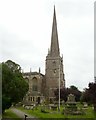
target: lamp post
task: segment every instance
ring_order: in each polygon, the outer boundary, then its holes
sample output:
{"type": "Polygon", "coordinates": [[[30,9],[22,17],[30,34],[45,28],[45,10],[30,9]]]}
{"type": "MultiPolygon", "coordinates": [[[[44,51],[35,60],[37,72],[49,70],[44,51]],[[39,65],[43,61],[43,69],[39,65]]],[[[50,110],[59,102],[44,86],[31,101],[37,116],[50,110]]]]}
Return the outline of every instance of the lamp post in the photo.
{"type": "Polygon", "coordinates": [[[25,120],[26,120],[27,116],[28,117],[25,113],[25,120]]]}
{"type": "Polygon", "coordinates": [[[58,78],[59,82],[59,98],[58,107],[58,111],[60,111],[60,64],[59,67],[59,80],[58,78]]]}

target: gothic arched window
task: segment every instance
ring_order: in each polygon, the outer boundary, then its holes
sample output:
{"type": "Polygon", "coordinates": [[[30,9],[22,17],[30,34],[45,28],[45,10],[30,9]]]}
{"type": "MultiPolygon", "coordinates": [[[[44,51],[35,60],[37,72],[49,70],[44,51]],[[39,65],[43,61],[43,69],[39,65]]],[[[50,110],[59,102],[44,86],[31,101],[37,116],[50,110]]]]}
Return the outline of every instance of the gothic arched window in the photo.
{"type": "Polygon", "coordinates": [[[36,77],[35,76],[32,80],[32,89],[33,91],[37,91],[38,89],[38,81],[36,77]]]}

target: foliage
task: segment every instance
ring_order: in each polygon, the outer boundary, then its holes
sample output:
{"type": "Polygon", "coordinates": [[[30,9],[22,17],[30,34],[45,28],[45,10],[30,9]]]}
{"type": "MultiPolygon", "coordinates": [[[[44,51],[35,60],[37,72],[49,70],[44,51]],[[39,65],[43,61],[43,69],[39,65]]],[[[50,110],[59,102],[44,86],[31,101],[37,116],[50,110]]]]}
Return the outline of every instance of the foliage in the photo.
{"type": "Polygon", "coordinates": [[[83,93],[82,97],[82,101],[84,101],[90,104],[93,104],[94,106],[94,110],[96,113],[96,83],[89,83],[89,87],[88,85],[89,88],[85,89],[85,91],[83,93]]]}
{"type": "Polygon", "coordinates": [[[10,107],[11,106],[11,102],[10,98],[5,96],[4,94],[2,97],[2,107],[3,111],[6,107],[6,109],[10,107]]]}
{"type": "Polygon", "coordinates": [[[24,96],[28,90],[28,85],[24,78],[23,77],[21,71],[20,73],[20,69],[21,69],[19,65],[14,62],[10,60],[8,60],[8,61],[4,63],[3,61],[2,66],[2,111],[4,112],[5,109],[9,108],[12,104],[13,102],[14,104],[20,101],[22,101],[22,100],[24,96]]]}
{"type": "MultiPolygon", "coordinates": [[[[60,89],[60,97],[62,101],[63,99],[66,103],[68,95],[69,94],[74,94],[75,95],[75,99],[76,101],[80,101],[81,94],[82,94],[78,89],[78,88],[74,86],[70,86],[70,88],[64,88],[60,89]]],[[[57,101],[59,97],[58,96],[58,88],[55,92],[54,90],[55,97],[56,95],[56,99],[57,101]]]]}
{"type": "Polygon", "coordinates": [[[80,101],[80,98],[82,94],[82,92],[78,90],[78,88],[74,86],[69,86],[71,87],[67,90],[70,91],[67,93],[72,94],[76,95],[75,96],[75,100],[77,101],[80,101]]]}
{"type": "Polygon", "coordinates": [[[21,72],[21,68],[20,65],[19,65],[14,62],[10,60],[9,60],[4,63],[10,68],[12,72],[19,73],[21,72]]]}

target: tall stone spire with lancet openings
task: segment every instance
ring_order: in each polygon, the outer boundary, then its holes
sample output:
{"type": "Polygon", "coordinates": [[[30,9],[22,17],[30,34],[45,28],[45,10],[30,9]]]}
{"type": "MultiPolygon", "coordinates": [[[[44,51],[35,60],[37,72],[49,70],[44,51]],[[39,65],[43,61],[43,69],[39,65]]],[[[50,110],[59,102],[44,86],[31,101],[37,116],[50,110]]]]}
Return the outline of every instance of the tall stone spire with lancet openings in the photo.
{"type": "Polygon", "coordinates": [[[45,89],[47,90],[45,90],[47,94],[45,95],[51,99],[55,98],[54,92],[57,88],[58,90],[59,84],[59,80],[60,82],[60,88],[65,87],[64,71],[63,70],[63,57],[60,56],[59,43],[58,36],[57,27],[56,14],[55,9],[55,5],[54,8],[53,21],[52,28],[51,43],[50,50],[48,50],[48,53],[46,57],[45,66],[45,82],[46,80],[45,85],[46,86],[45,89]]]}
{"type": "Polygon", "coordinates": [[[50,56],[51,56],[55,57],[60,56],[59,47],[58,36],[57,27],[56,14],[55,10],[55,6],[54,4],[54,9],[53,20],[52,29],[51,42],[50,52],[50,56]]]}

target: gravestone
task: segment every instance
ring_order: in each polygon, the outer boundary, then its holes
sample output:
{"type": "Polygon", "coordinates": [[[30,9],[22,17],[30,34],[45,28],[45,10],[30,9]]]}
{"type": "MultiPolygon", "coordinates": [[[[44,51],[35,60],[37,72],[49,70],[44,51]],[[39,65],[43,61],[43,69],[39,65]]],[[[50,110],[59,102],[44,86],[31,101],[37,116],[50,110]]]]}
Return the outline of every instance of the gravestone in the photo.
{"type": "Polygon", "coordinates": [[[67,100],[64,111],[64,114],[79,115],[83,113],[81,111],[77,109],[76,101],[75,100],[75,96],[73,94],[69,94],[67,100]]]}
{"type": "Polygon", "coordinates": [[[75,96],[73,94],[69,94],[67,99],[67,103],[70,102],[72,103],[75,102],[75,96]]]}
{"type": "Polygon", "coordinates": [[[75,96],[73,94],[69,94],[67,99],[66,106],[66,113],[73,114],[73,112],[77,110],[76,101],[75,100],[75,96]]]}

